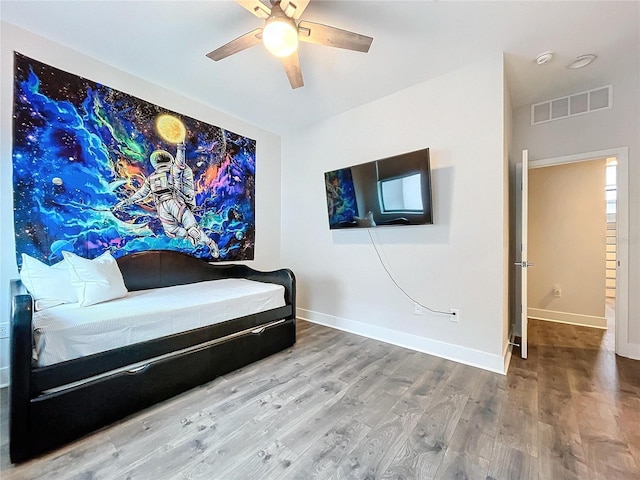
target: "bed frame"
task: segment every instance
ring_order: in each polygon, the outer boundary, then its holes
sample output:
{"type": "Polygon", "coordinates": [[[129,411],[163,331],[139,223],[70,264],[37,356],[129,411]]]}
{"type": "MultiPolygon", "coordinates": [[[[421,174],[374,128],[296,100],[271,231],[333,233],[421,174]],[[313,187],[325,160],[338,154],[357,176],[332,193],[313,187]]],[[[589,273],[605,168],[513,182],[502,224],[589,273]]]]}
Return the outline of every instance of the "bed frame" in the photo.
{"type": "Polygon", "coordinates": [[[245,265],[213,265],[182,253],[167,251],[148,251],[117,258],[128,291],[132,291],[227,278],[241,278],[284,285],[286,306],[220,323],[44,367],[35,367],[32,361],[33,332],[32,325],[33,300],[19,280],[11,280],[11,383],[9,388],[10,402],[10,456],[12,462],[18,463],[55,448],[142,409],[289,347],[295,343],[295,277],[289,269],[266,272],[257,271],[245,265]]]}

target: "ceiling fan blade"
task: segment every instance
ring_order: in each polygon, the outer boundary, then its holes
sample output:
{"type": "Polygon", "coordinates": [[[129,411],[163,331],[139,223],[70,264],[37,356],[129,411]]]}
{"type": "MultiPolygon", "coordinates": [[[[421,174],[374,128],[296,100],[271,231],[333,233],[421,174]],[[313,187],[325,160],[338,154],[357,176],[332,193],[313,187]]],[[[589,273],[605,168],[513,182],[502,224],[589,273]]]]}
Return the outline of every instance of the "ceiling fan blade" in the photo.
{"type": "Polygon", "coordinates": [[[247,33],[239,37],[211,52],[206,55],[209,58],[215,61],[218,61],[229,56],[251,47],[261,42],[262,33],[262,29],[260,28],[247,33]]]}
{"type": "Polygon", "coordinates": [[[235,1],[253,14],[259,18],[265,19],[268,18],[271,13],[271,8],[266,5],[259,0],[237,0],[235,1]]]}
{"type": "Polygon", "coordinates": [[[305,42],[357,51],[367,53],[374,38],[352,32],[325,25],[303,21],[298,24],[299,32],[299,40],[305,42]]]}
{"type": "Polygon", "coordinates": [[[304,83],[302,75],[301,68],[297,51],[293,51],[295,52],[287,57],[281,58],[282,63],[292,88],[295,89],[304,86],[304,83]]]}
{"type": "Polygon", "coordinates": [[[302,14],[308,5],[310,0],[280,0],[280,6],[284,13],[291,18],[298,19],[302,14]]]}

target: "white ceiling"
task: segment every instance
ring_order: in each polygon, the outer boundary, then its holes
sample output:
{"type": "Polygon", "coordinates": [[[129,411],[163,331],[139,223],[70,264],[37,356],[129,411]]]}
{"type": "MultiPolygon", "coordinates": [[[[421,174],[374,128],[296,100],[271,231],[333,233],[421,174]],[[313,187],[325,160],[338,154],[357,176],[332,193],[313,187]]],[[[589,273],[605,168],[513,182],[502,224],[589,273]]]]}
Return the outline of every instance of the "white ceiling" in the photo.
{"type": "Polygon", "coordinates": [[[206,53],[251,30],[262,26],[262,22],[232,0],[204,1],[0,1],[0,18],[113,66],[273,132],[281,134],[318,121],[471,63],[504,52],[513,104],[518,106],[612,83],[614,77],[632,68],[637,73],[640,59],[640,3],[601,1],[465,2],[312,0],[302,19],[346,29],[374,37],[370,52],[366,54],[301,43],[299,54],[306,86],[292,91],[279,61],[259,45],[216,63],[205,57],[206,53]],[[563,68],[572,58],[585,53],[597,53],[598,59],[591,66],[574,72],[563,68]],[[534,58],[547,49],[557,53],[552,63],[536,66],[534,58]]]}

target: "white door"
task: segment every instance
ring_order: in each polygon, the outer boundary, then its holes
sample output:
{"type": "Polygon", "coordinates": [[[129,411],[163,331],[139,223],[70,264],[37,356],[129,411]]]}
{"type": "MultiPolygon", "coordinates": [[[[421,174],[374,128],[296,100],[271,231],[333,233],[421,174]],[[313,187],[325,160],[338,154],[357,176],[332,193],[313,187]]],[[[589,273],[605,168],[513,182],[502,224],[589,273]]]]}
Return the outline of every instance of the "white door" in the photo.
{"type": "Polygon", "coordinates": [[[520,214],[521,218],[520,245],[520,260],[514,264],[520,268],[520,277],[521,281],[520,290],[520,326],[519,330],[521,338],[521,357],[526,360],[528,353],[528,337],[527,333],[528,321],[527,276],[527,270],[534,264],[528,262],[527,238],[528,232],[528,150],[523,150],[522,155],[521,182],[521,209],[520,214]]]}

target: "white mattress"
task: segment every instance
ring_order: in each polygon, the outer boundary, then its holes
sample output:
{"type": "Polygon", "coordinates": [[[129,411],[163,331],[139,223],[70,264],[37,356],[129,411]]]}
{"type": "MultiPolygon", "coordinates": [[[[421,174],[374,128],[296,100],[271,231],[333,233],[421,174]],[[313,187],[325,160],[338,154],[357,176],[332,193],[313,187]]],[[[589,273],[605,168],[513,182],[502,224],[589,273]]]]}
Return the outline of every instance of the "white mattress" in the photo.
{"type": "Polygon", "coordinates": [[[45,366],[185,331],[284,306],[284,286],[241,279],[223,279],[177,286],[132,292],[122,298],[87,307],[80,307],[76,304],[66,304],[33,313],[35,349],[34,353],[38,366],[45,366]]]}

